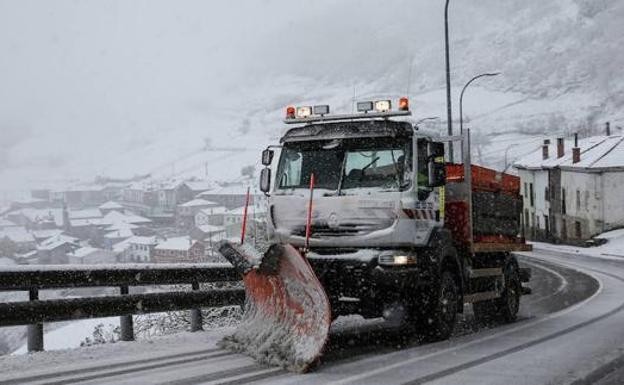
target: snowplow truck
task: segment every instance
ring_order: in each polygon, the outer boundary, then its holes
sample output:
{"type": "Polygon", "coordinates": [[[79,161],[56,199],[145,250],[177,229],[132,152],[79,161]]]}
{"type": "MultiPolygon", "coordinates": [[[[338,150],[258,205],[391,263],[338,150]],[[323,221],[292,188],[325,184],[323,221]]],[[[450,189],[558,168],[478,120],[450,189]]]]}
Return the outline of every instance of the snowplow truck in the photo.
{"type": "MultiPolygon", "coordinates": [[[[262,294],[250,294],[258,301],[267,301],[301,279],[306,280],[304,287],[290,289],[299,294],[299,304],[258,304],[274,316],[286,306],[296,313],[276,317],[290,327],[301,319],[314,320],[295,327],[301,335],[314,336],[317,350],[291,369],[298,371],[307,371],[323,349],[331,321],[341,315],[358,314],[366,318],[382,317],[434,340],[447,339],[453,333],[458,313],[464,312],[464,304],[472,304],[476,320],[483,322],[511,322],[516,319],[521,295],[531,293],[523,284],[530,280],[530,270],[521,268],[512,252],[531,250],[521,236],[520,220],[522,209],[519,178],[471,164],[470,131],[466,130],[458,136],[441,136],[421,130],[410,121],[409,101],[403,97],[394,111],[389,100],[358,102],[356,114],[329,114],[329,106],[289,107],[283,123],[295,126],[286,131],[279,143],[263,150],[260,188],[268,198],[268,229],[270,241],[280,250],[270,250],[264,256],[229,245],[222,250],[229,260],[244,259],[247,272],[254,269],[256,277],[267,271],[281,279],[281,286],[273,283],[262,294]],[[307,271],[306,275],[279,272],[276,262],[285,254],[307,271]],[[454,142],[460,163],[451,162],[448,144],[454,142]],[[303,304],[301,293],[308,299],[315,295],[318,306],[303,304]],[[301,317],[304,310],[315,315],[311,318],[301,317]],[[273,159],[278,152],[279,160],[274,164],[273,159]]],[[[264,285],[255,277],[246,283],[247,292],[264,285]]],[[[297,355],[296,348],[290,347],[290,354],[297,355]]]]}

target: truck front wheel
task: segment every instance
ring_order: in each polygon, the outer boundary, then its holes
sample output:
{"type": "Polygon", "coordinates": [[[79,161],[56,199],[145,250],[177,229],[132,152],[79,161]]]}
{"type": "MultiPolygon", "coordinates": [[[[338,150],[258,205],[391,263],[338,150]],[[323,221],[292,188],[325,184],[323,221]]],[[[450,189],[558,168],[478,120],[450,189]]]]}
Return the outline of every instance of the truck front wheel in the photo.
{"type": "Polygon", "coordinates": [[[457,318],[459,296],[457,284],[452,274],[445,270],[440,277],[440,284],[437,291],[437,295],[432,297],[430,304],[429,311],[422,315],[420,325],[423,329],[424,335],[428,340],[433,341],[444,340],[450,338],[454,330],[457,318]]]}

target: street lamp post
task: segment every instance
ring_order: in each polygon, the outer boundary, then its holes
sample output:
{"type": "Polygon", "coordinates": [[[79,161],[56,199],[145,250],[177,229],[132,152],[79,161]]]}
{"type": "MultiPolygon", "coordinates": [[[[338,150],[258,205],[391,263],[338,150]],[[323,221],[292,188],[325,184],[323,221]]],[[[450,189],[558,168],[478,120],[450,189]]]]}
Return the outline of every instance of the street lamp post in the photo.
{"type": "MultiPolygon", "coordinates": [[[[453,136],[452,121],[451,91],[450,78],[450,70],[449,47],[449,41],[448,18],[448,14],[449,0],[446,0],[445,9],[445,48],[446,70],[446,82],[447,104],[447,127],[448,135],[453,136]]],[[[453,164],[453,143],[452,141],[448,143],[449,149],[449,161],[453,164]]]]}
{"type": "Polygon", "coordinates": [[[433,117],[428,117],[420,119],[415,123],[414,122],[414,126],[417,130],[419,125],[420,124],[426,121],[432,120],[436,120],[441,119],[437,116],[433,117]]]}
{"type": "Polygon", "coordinates": [[[509,166],[508,165],[508,153],[510,149],[514,147],[520,145],[517,143],[515,143],[508,146],[505,151],[504,160],[504,167],[503,172],[504,174],[507,170],[509,166]]]}
{"type": "Polygon", "coordinates": [[[485,77],[491,77],[496,76],[501,74],[497,72],[495,73],[484,73],[476,76],[471,79],[466,83],[461,92],[460,97],[460,107],[459,105],[460,112],[459,110],[460,116],[460,134],[463,134],[463,100],[464,94],[468,86],[474,81],[480,78],[485,77]]]}

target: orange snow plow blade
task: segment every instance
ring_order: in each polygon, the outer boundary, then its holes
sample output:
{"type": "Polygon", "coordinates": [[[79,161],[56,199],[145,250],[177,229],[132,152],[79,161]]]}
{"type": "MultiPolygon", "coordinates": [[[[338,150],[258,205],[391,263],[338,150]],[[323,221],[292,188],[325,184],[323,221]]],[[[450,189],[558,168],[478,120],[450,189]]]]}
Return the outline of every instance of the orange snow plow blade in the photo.
{"type": "Polygon", "coordinates": [[[220,253],[233,264],[242,275],[246,294],[244,314],[240,324],[233,335],[223,338],[220,346],[250,355],[262,363],[283,367],[294,372],[303,373],[308,371],[320,358],[328,337],[331,320],[330,306],[327,295],[306,259],[291,245],[273,244],[264,255],[247,245],[235,245],[224,241],[219,248],[220,253]]]}

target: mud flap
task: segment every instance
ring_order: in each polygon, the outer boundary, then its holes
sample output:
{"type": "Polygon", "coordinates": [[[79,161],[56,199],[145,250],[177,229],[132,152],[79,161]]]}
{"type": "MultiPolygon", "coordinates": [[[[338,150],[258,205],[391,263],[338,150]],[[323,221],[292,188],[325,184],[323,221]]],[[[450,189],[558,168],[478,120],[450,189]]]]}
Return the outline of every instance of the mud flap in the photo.
{"type": "Polygon", "coordinates": [[[323,288],[308,262],[292,245],[273,244],[264,255],[247,245],[240,246],[223,241],[219,248],[219,252],[234,265],[243,277],[246,295],[244,314],[240,324],[233,335],[225,337],[220,343],[222,347],[247,354],[262,363],[283,367],[294,372],[303,373],[311,369],[320,358],[327,341],[331,322],[330,304],[323,288]]]}

